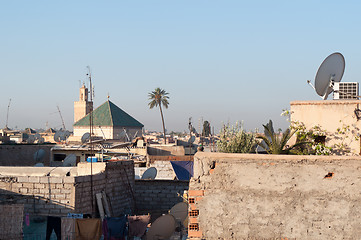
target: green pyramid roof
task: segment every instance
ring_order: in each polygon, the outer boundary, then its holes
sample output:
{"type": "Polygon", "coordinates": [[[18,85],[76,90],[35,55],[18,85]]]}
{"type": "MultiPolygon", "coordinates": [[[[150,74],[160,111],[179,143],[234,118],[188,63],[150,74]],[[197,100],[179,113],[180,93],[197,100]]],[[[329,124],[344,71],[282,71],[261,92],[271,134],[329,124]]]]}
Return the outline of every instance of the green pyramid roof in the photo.
{"type": "MultiPolygon", "coordinates": [[[[138,121],[122,110],[110,101],[109,100],[94,110],[92,115],[93,117],[93,126],[103,126],[124,127],[141,127],[145,126],[138,121]]],[[[90,126],[90,117],[88,113],[87,115],[82,118],[76,122],[73,126],[90,126]]]]}

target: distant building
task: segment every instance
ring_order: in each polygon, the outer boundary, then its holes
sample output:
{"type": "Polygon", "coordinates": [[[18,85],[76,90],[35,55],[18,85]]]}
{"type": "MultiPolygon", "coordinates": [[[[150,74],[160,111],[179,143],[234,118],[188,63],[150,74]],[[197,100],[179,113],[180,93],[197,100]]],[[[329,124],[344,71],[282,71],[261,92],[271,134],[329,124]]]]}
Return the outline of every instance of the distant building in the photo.
{"type": "MultiPolygon", "coordinates": [[[[116,139],[124,141],[129,141],[136,137],[142,136],[142,129],[144,125],[125,112],[113,103],[108,99],[107,101],[93,111],[92,116],[93,122],[92,120],[93,129],[92,131],[95,137],[96,136],[102,137],[106,139],[116,139]]],[[[80,101],[74,103],[74,116],[76,121],[73,126],[74,130],[74,137],[80,137],[84,134],[90,131],[90,112],[88,112],[88,106],[92,105],[89,103],[87,95],[88,93],[87,89],[83,86],[80,90],[80,101]]]]}

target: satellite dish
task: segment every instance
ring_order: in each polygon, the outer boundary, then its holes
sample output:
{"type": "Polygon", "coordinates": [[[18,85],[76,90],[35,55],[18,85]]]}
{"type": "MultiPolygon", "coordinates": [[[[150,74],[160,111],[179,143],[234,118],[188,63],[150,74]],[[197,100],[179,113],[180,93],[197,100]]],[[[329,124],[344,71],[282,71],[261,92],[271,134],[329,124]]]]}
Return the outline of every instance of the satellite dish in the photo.
{"type": "Polygon", "coordinates": [[[42,162],[44,158],[45,154],[45,150],[44,149],[40,149],[34,153],[33,157],[36,162],[42,162]]]}
{"type": "MultiPolygon", "coordinates": [[[[318,70],[315,79],[315,84],[314,88],[319,96],[326,100],[328,96],[333,90],[333,86],[334,82],[340,82],[343,76],[345,68],[345,59],[341,53],[336,52],[330,55],[323,61],[318,70]]],[[[309,85],[311,83],[308,81],[309,85]]]]}
{"type": "Polygon", "coordinates": [[[34,136],[36,140],[39,140],[41,137],[42,136],[38,133],[37,132],[34,136]]]}
{"type": "Polygon", "coordinates": [[[174,219],[181,221],[179,222],[184,222],[188,215],[188,204],[184,202],[180,202],[175,205],[170,209],[169,214],[173,215],[176,218],[174,219]]]}
{"type": "Polygon", "coordinates": [[[82,144],[83,144],[89,141],[90,137],[90,133],[89,132],[85,132],[87,133],[84,133],[81,139],[82,144]]]}
{"type": "Polygon", "coordinates": [[[64,159],[63,163],[63,167],[68,167],[77,165],[76,164],[76,155],[74,154],[70,154],[64,159]]]}
{"type": "Polygon", "coordinates": [[[71,135],[69,131],[65,130],[67,131],[65,131],[61,129],[62,130],[57,131],[54,136],[54,141],[58,142],[65,141],[66,141],[67,138],[71,135]]]}
{"type": "Polygon", "coordinates": [[[60,142],[60,137],[61,133],[62,132],[58,131],[54,134],[54,141],[56,142],[60,142]]]}
{"type": "Polygon", "coordinates": [[[176,228],[176,220],[173,215],[168,214],[160,217],[155,220],[148,231],[146,235],[146,239],[149,240],[169,239],[173,234],[176,228]]]}
{"type": "Polygon", "coordinates": [[[156,177],[157,173],[157,169],[154,167],[150,167],[152,168],[148,168],[143,174],[141,178],[141,179],[146,180],[154,180],[156,177]]]}
{"type": "Polygon", "coordinates": [[[28,140],[27,138],[27,143],[31,144],[35,142],[36,139],[34,135],[29,135],[28,140]]]}

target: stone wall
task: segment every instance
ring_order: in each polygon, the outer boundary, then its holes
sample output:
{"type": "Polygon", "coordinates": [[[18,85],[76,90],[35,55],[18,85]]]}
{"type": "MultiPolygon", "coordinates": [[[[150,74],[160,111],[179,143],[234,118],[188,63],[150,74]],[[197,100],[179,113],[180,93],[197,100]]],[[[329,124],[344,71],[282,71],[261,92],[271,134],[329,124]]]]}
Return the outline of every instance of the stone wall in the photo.
{"type": "Polygon", "coordinates": [[[12,145],[0,145],[0,166],[33,166],[38,162],[34,159],[34,155],[38,150],[43,149],[45,153],[42,163],[46,166],[50,166],[50,149],[55,145],[39,145],[33,144],[35,145],[29,144],[16,144],[12,145]]]}
{"type": "Polygon", "coordinates": [[[161,213],[165,213],[169,210],[176,204],[184,200],[177,194],[183,195],[184,191],[188,190],[189,181],[181,181],[159,180],[135,180],[135,194],[137,214],[145,214],[149,213],[152,215],[161,213]]]}
{"type": "Polygon", "coordinates": [[[217,239],[358,239],[361,234],[361,207],[360,182],[361,157],[309,156],[267,155],[247,154],[199,153],[195,154],[194,177],[190,182],[189,199],[190,204],[188,236],[192,238],[217,239]]]}
{"type": "MultiPolygon", "coordinates": [[[[56,168],[46,167],[42,168],[26,167],[19,168],[14,167],[12,168],[0,168],[0,199],[1,203],[13,203],[24,204],[24,211],[31,214],[47,216],[63,216],[70,212],[81,213],[92,213],[91,196],[91,178],[89,175],[83,176],[78,176],[77,171],[77,167],[69,168],[60,167],[56,168]]],[[[130,212],[133,208],[134,200],[132,192],[134,191],[134,168],[133,161],[119,161],[105,164],[101,163],[104,168],[97,167],[97,163],[93,163],[94,170],[92,178],[93,182],[94,205],[96,210],[95,200],[95,194],[104,190],[109,199],[113,210],[113,215],[116,216],[124,212],[130,212]]],[[[84,163],[89,167],[91,163],[84,163]]]]}

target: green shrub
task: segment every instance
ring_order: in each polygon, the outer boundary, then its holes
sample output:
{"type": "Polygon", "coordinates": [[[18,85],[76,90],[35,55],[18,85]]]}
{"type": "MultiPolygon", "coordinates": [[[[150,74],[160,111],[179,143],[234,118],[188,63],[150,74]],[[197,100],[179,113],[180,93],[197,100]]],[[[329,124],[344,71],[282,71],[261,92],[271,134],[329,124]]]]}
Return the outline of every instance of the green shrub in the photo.
{"type": "Polygon", "coordinates": [[[245,132],[242,126],[237,122],[235,126],[230,126],[229,124],[225,125],[224,123],[220,132],[220,138],[217,142],[217,147],[219,152],[232,153],[247,153],[254,152],[256,144],[256,137],[254,133],[249,133],[245,132]]]}

